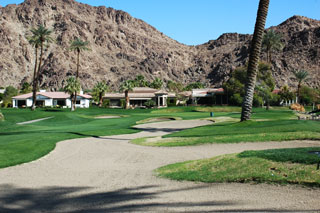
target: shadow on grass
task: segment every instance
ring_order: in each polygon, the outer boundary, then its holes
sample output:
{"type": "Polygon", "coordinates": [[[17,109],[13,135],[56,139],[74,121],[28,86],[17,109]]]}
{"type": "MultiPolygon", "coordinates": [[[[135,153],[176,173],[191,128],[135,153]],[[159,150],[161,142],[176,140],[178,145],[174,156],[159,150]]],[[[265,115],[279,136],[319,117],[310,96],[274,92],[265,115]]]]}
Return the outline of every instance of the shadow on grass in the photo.
{"type": "Polygon", "coordinates": [[[168,190],[164,191],[158,190],[158,186],[153,185],[119,189],[119,190],[112,191],[90,192],[91,188],[89,187],[46,187],[38,189],[24,188],[19,188],[12,185],[0,185],[0,212],[105,212],[142,211],[147,211],[161,209],[165,209],[167,212],[174,208],[184,208],[193,207],[197,210],[197,207],[232,206],[236,202],[228,201],[194,202],[159,202],[155,200],[161,194],[172,193],[178,191],[185,191],[192,190],[200,187],[193,187],[174,190],[168,190]]]}

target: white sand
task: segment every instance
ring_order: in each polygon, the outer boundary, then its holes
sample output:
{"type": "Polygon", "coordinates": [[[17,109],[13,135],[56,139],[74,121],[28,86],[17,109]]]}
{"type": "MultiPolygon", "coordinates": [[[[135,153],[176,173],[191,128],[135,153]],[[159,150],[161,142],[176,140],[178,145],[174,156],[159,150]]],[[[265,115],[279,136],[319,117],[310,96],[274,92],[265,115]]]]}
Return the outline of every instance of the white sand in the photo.
{"type": "Polygon", "coordinates": [[[128,143],[130,139],[142,137],[163,135],[176,130],[202,125],[211,124],[211,121],[197,120],[195,121],[175,121],[138,125],[137,127],[146,130],[135,134],[96,138],[86,138],[69,140],[58,143],[56,149],[46,156],[33,162],[0,170],[0,212],[56,212],[123,212],[130,211],[143,212],[147,211],[156,212],[166,212],[235,211],[294,211],[299,212],[309,210],[313,211],[320,210],[320,189],[313,189],[296,186],[282,186],[262,184],[238,184],[234,183],[216,184],[210,184],[172,181],[155,177],[151,171],[161,166],[176,162],[206,158],[229,153],[236,153],[246,150],[259,150],[273,148],[320,146],[320,142],[314,141],[308,141],[257,143],[223,144],[217,144],[187,147],[175,147],[171,148],[161,147],[147,147],[139,146],[128,143]]]}

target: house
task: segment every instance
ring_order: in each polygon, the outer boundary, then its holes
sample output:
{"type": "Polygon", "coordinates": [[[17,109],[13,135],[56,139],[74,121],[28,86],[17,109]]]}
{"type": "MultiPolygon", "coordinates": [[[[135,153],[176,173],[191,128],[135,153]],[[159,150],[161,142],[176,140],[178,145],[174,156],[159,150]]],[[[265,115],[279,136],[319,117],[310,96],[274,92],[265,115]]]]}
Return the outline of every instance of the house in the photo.
{"type": "MultiPolygon", "coordinates": [[[[36,106],[45,107],[57,107],[57,106],[65,108],[71,108],[71,102],[70,95],[64,92],[48,92],[41,90],[43,91],[37,92],[36,102],[36,106]]],[[[25,94],[12,97],[12,103],[14,108],[21,107],[31,107],[33,102],[32,97],[32,93],[29,93],[25,94]]],[[[79,92],[81,94],[77,95],[76,106],[76,107],[81,108],[89,108],[91,96],[86,94],[83,94],[83,92],[79,92]]]]}
{"type": "Polygon", "coordinates": [[[190,99],[192,100],[192,104],[195,105],[207,105],[220,104],[224,104],[224,89],[222,88],[204,88],[202,89],[192,89],[190,99]]]}
{"type": "MultiPolygon", "coordinates": [[[[167,102],[169,98],[174,98],[176,94],[170,93],[168,93],[168,92],[164,90],[160,90],[147,87],[134,87],[133,90],[128,93],[130,104],[133,107],[142,107],[146,101],[151,100],[155,101],[156,105],[159,107],[167,107],[167,102]]],[[[109,100],[109,106],[112,107],[120,107],[121,105],[121,100],[125,100],[125,93],[108,93],[104,95],[103,99],[105,100],[109,100]]]]}

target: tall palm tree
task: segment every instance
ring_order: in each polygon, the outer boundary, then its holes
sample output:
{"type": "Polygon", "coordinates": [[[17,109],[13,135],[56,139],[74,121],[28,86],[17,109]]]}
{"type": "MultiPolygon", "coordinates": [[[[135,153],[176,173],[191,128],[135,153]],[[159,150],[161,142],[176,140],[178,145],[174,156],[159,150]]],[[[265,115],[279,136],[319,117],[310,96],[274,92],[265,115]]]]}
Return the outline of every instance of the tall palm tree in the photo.
{"type": "Polygon", "coordinates": [[[124,91],[125,92],[125,96],[126,104],[125,108],[128,109],[130,104],[129,93],[129,91],[132,91],[134,87],[133,83],[131,82],[133,81],[128,80],[124,82],[123,82],[120,87],[120,91],[124,91]]]}
{"type": "Polygon", "coordinates": [[[265,24],[268,11],[269,4],[269,0],[260,0],[259,5],[255,27],[254,33],[251,45],[247,75],[245,94],[243,102],[242,107],[241,121],[245,121],[250,119],[251,115],[253,98],[258,68],[259,57],[260,55],[262,43],[265,24]]]}
{"type": "Polygon", "coordinates": [[[295,77],[298,81],[297,95],[297,99],[298,99],[297,101],[299,104],[300,100],[300,91],[302,82],[308,77],[309,73],[307,71],[303,70],[298,70],[300,71],[293,71],[293,73],[295,77]]]}
{"type": "Polygon", "coordinates": [[[103,97],[105,93],[106,92],[107,92],[109,88],[105,81],[101,81],[103,82],[98,82],[95,86],[93,90],[94,90],[94,93],[98,96],[99,102],[99,107],[101,107],[103,102],[103,97]]]}
{"type": "Polygon", "coordinates": [[[44,26],[40,25],[36,28],[32,28],[31,30],[32,36],[31,36],[27,38],[29,42],[35,49],[35,55],[36,55],[34,71],[33,82],[33,99],[32,110],[35,110],[36,106],[36,95],[41,68],[43,56],[44,45],[52,42],[53,38],[50,36],[52,32],[51,30],[47,29],[44,26]],[[38,62],[38,49],[40,46],[40,52],[39,65],[38,62]]]}
{"type": "Polygon", "coordinates": [[[272,30],[267,31],[264,35],[262,43],[262,47],[267,51],[267,62],[270,63],[271,63],[271,59],[272,59],[271,55],[273,50],[279,51],[282,50],[283,46],[283,44],[281,40],[282,39],[282,35],[278,33],[271,29],[272,30]]]}
{"type": "Polygon", "coordinates": [[[70,94],[71,106],[71,111],[74,111],[75,109],[75,99],[73,97],[75,93],[80,91],[81,87],[80,83],[76,78],[72,77],[71,77],[67,79],[67,83],[65,87],[63,89],[66,93],[70,94]]]}
{"type": "MultiPolygon", "coordinates": [[[[72,41],[69,49],[72,51],[75,51],[77,54],[77,60],[76,77],[77,81],[79,77],[80,56],[81,51],[86,51],[91,50],[88,48],[89,42],[85,41],[83,41],[79,38],[77,38],[73,41],[72,41]]],[[[74,98],[74,102],[76,102],[77,94],[75,91],[74,98]]]]}

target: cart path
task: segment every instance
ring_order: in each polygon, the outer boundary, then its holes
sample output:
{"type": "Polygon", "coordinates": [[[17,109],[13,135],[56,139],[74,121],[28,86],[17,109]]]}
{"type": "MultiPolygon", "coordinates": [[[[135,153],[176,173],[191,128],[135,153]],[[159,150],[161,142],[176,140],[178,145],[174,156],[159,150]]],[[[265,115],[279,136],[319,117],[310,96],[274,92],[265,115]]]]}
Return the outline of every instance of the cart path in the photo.
{"type": "Polygon", "coordinates": [[[52,117],[47,117],[45,118],[37,119],[23,122],[17,123],[15,124],[19,125],[23,125],[37,122],[49,119],[54,118],[52,117]]]}
{"type": "Polygon", "coordinates": [[[320,142],[314,141],[277,142],[261,143],[213,144],[185,147],[148,147],[131,144],[128,141],[134,138],[163,135],[186,128],[210,124],[210,122],[202,120],[184,121],[186,120],[137,125],[144,131],[134,134],[105,137],[74,139],[58,143],[56,149],[46,156],[36,161],[0,170],[0,212],[108,212],[143,211],[162,212],[175,211],[188,212],[211,211],[304,211],[308,210],[315,211],[320,210],[320,189],[313,189],[296,186],[282,186],[263,184],[242,184],[234,183],[210,184],[187,182],[179,182],[155,177],[152,171],[161,166],[176,162],[206,158],[229,153],[236,153],[246,150],[259,150],[273,148],[320,146],[320,142]]]}

